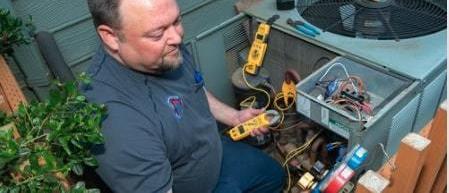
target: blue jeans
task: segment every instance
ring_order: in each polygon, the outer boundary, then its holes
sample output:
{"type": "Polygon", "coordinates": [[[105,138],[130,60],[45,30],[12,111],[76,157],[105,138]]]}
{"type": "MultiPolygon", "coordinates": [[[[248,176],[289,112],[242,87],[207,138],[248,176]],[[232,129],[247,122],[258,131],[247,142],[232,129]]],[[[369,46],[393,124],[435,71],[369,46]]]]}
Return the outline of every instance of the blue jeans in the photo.
{"type": "Polygon", "coordinates": [[[282,168],[279,163],[260,150],[256,148],[241,142],[233,142],[227,137],[222,137],[223,149],[223,156],[220,176],[216,187],[213,193],[280,193],[284,184],[285,176],[284,170],[282,168]]]}

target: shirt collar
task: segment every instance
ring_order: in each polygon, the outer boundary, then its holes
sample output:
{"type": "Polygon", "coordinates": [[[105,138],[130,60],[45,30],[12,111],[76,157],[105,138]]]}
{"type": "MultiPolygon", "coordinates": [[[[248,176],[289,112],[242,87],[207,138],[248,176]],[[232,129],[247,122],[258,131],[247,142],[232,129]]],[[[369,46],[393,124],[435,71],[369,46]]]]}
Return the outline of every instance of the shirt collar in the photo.
{"type": "Polygon", "coordinates": [[[140,82],[145,82],[147,78],[148,75],[145,74],[134,70],[120,63],[108,53],[106,52],[104,47],[102,45],[99,52],[104,58],[104,63],[109,64],[107,68],[109,68],[114,72],[119,72],[116,74],[120,74],[129,77],[134,80],[140,82]]]}

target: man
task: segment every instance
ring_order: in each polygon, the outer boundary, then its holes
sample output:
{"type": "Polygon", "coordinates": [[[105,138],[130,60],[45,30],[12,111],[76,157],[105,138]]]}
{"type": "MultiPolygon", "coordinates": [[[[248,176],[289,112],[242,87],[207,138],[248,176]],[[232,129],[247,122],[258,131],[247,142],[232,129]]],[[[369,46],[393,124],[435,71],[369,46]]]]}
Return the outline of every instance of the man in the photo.
{"type": "MultiPolygon", "coordinates": [[[[93,148],[99,163],[97,172],[114,192],[123,193],[147,193],[156,192],[195,193],[220,192],[227,193],[247,192],[268,193],[280,192],[283,184],[284,173],[279,165],[272,159],[257,149],[241,143],[231,142],[228,138],[219,136],[215,119],[232,127],[259,114],[262,110],[251,109],[238,111],[222,103],[203,88],[202,82],[195,79],[196,73],[191,57],[182,45],[183,30],[179,8],[175,0],[88,0],[89,8],[92,14],[97,32],[102,42],[102,46],[93,59],[93,64],[89,70],[93,81],[85,93],[91,101],[105,104],[108,109],[108,116],[103,122],[103,132],[106,144],[93,148]]],[[[262,128],[254,131],[251,135],[259,135],[268,131],[262,128]]]]}

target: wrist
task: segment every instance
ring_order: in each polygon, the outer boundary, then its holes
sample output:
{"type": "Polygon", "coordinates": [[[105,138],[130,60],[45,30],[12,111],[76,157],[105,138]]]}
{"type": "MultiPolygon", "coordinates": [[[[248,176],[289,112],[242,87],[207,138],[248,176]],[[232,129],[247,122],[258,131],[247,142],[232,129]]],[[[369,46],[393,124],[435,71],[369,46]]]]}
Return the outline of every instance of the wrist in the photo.
{"type": "Polygon", "coordinates": [[[233,116],[231,116],[232,118],[230,122],[230,124],[233,128],[234,127],[238,125],[241,124],[240,115],[239,111],[236,110],[233,114],[233,116]]]}

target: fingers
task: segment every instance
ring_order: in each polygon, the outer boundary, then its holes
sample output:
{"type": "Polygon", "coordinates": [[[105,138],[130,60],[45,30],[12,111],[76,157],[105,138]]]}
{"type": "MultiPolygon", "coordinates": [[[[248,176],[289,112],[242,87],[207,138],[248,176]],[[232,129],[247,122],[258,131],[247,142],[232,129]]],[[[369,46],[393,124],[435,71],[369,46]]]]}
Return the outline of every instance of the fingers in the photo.
{"type": "Polygon", "coordinates": [[[251,108],[249,109],[251,114],[254,115],[258,115],[264,112],[266,110],[264,108],[260,109],[257,109],[251,108]]]}
{"type": "Polygon", "coordinates": [[[258,128],[253,130],[252,130],[250,134],[250,135],[254,137],[257,136],[264,135],[264,134],[269,132],[269,129],[267,128],[258,128]]]}
{"type": "Polygon", "coordinates": [[[264,110],[262,109],[258,109],[248,108],[250,109],[246,109],[238,111],[237,117],[236,118],[238,119],[239,123],[242,123],[264,112],[264,110]]]}

